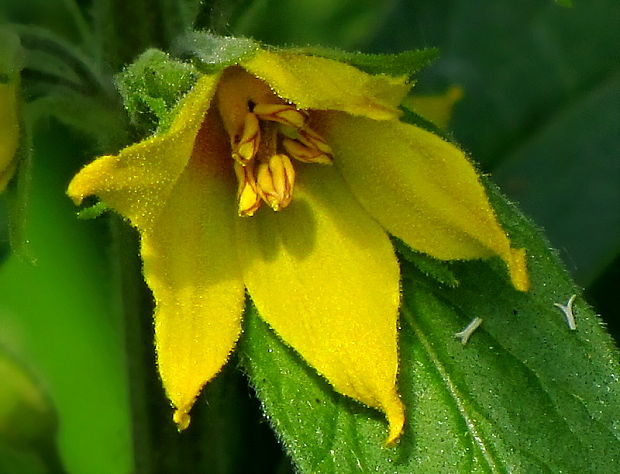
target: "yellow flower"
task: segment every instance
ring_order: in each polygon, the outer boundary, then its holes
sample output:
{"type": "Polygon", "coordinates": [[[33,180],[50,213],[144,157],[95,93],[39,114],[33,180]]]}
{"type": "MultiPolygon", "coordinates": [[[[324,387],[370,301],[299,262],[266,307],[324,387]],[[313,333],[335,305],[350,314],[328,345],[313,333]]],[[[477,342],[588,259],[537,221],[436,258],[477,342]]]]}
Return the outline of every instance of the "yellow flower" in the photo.
{"type": "Polygon", "coordinates": [[[500,257],[506,262],[514,287],[526,291],[528,282],[524,251],[512,249],[490,206],[473,168],[459,149],[428,132],[399,121],[399,104],[409,89],[406,78],[367,74],[349,65],[319,57],[259,50],[251,57],[216,74],[202,76],[181,103],[169,129],[121,151],[118,155],[101,157],[85,167],[72,181],[67,192],[76,203],[93,194],[131,221],[140,232],[144,276],[156,299],[155,328],[159,372],[175,411],[173,418],[181,430],[189,424],[189,412],[201,388],[221,370],[239,337],[246,288],[260,314],[273,330],[341,393],[383,412],[389,421],[388,443],[399,438],[404,422],[404,410],[396,388],[398,368],[397,323],[400,300],[399,267],[388,233],[398,237],[412,248],[443,260],[500,257]]]}
{"type": "Polygon", "coordinates": [[[18,104],[17,96],[18,88],[18,80],[14,79],[4,83],[0,82],[0,192],[4,191],[8,183],[15,172],[16,164],[14,157],[18,147],[19,139],[18,104]]]}

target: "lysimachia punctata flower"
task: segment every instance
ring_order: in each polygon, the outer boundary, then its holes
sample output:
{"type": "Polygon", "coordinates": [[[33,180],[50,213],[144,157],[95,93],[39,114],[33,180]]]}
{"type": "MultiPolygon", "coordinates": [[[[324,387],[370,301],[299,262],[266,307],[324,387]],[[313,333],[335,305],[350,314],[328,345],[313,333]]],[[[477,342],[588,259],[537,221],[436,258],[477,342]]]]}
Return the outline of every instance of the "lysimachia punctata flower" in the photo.
{"type": "Polygon", "coordinates": [[[130,221],[140,231],[144,277],[154,295],[156,349],[160,374],[180,429],[188,427],[190,410],[202,387],[223,368],[241,333],[246,289],[264,321],[339,392],[384,413],[389,423],[388,443],[399,439],[406,415],[397,390],[400,269],[389,235],[398,237],[413,249],[443,260],[477,259],[498,256],[504,261],[514,287],[525,292],[528,282],[524,250],[514,250],[495,216],[472,165],[458,148],[425,130],[399,121],[399,105],[410,88],[406,78],[367,74],[347,64],[316,56],[261,50],[216,74],[202,75],[179,104],[170,128],[122,150],[118,155],[100,157],[80,171],[67,190],[76,203],[93,194],[130,221]]]}

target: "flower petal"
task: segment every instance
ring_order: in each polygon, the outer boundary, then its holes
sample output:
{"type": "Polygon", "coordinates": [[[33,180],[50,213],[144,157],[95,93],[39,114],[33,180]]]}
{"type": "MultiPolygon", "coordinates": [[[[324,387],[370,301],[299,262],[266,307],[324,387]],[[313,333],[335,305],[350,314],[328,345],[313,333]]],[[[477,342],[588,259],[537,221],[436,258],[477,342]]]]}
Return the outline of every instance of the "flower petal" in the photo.
{"type": "Polygon", "coordinates": [[[231,244],[234,238],[235,184],[231,166],[227,166],[226,141],[221,139],[223,132],[219,123],[219,136],[210,135],[214,114],[210,114],[197,140],[194,155],[175,185],[156,222],[149,231],[143,232],[141,252],[144,263],[144,276],[156,299],[155,330],[159,371],[168,396],[176,409],[174,420],[182,430],[190,423],[188,413],[203,385],[215,376],[227,360],[240,334],[240,324],[244,301],[244,288],[235,248],[231,244]]]}
{"type": "Polygon", "coordinates": [[[390,425],[389,443],[397,439],[404,424],[404,410],[396,390],[396,379],[398,367],[397,339],[397,319],[399,303],[399,268],[388,236],[366,213],[351,195],[342,179],[334,169],[300,164],[295,196],[290,206],[280,213],[260,212],[251,219],[238,219],[237,234],[245,284],[261,315],[285,341],[301,354],[303,358],[330,382],[337,391],[385,412],[390,425]]]}
{"type": "Polygon", "coordinates": [[[219,75],[201,77],[179,106],[179,110],[169,130],[163,134],[152,137],[124,149],[116,156],[103,156],[83,168],[74,178],[68,188],[68,195],[78,204],[87,196],[95,194],[109,206],[129,219],[138,229],[149,229],[157,219],[177,180],[183,171],[192,153],[194,142],[214,93],[219,75]]]}
{"type": "Polygon", "coordinates": [[[498,223],[473,167],[460,150],[431,133],[412,125],[394,121],[377,121],[335,113],[322,113],[315,127],[328,141],[334,151],[334,162],[358,199],[367,210],[387,231],[396,236],[413,248],[439,259],[473,259],[500,256],[508,266],[513,284],[519,290],[526,291],[529,286],[524,251],[512,249],[508,237],[498,223]]]}
{"type": "Polygon", "coordinates": [[[385,75],[369,75],[352,66],[329,59],[284,52],[271,52],[262,50],[258,52],[248,60],[240,64],[249,72],[268,83],[278,95],[303,109],[336,110],[380,120],[396,118],[400,115],[398,106],[410,87],[407,83],[405,76],[397,78],[385,75]]]}

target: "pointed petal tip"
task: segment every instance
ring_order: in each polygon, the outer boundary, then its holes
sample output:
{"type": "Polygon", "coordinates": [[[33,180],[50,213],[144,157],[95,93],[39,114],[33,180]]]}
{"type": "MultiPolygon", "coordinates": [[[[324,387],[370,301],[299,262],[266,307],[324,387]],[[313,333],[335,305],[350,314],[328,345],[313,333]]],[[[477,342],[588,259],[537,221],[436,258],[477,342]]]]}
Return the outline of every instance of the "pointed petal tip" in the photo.
{"type": "Polygon", "coordinates": [[[73,178],[69,184],[66,193],[76,205],[81,204],[86,197],[94,194],[102,188],[106,180],[116,159],[114,156],[102,156],[87,165],[78,172],[73,178]]]}
{"type": "Polygon", "coordinates": [[[388,447],[394,446],[399,440],[403,432],[405,420],[405,411],[404,406],[400,398],[395,391],[387,404],[384,404],[383,409],[389,424],[389,431],[388,436],[385,442],[385,446],[388,447]]]}
{"type": "Polygon", "coordinates": [[[522,248],[520,249],[510,249],[510,259],[508,263],[509,270],[511,281],[515,289],[526,293],[529,290],[530,284],[527,267],[527,263],[526,250],[522,248]]]}
{"type": "Polygon", "coordinates": [[[68,186],[66,193],[68,197],[72,200],[75,205],[80,205],[84,199],[88,195],[85,188],[83,177],[83,170],[72,179],[68,186]]]}
{"type": "Polygon", "coordinates": [[[188,428],[191,421],[191,417],[188,413],[189,409],[176,409],[173,415],[173,420],[176,425],[179,432],[183,431],[188,428]]]}
{"type": "Polygon", "coordinates": [[[79,191],[79,186],[75,185],[75,178],[70,184],[66,192],[67,196],[72,200],[75,205],[80,205],[83,201],[86,195],[79,191]]]}

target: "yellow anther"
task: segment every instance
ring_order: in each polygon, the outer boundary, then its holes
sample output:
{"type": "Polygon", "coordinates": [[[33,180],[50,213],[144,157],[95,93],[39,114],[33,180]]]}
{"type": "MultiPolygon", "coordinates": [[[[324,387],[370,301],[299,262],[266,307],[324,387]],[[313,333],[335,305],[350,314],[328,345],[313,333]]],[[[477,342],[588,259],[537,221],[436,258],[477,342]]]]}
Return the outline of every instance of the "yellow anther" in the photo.
{"type": "Polygon", "coordinates": [[[266,161],[259,163],[257,173],[257,189],[260,196],[274,211],[278,211],[288,206],[291,202],[295,177],[295,172],[289,157],[283,154],[275,154],[266,161]]]}
{"type": "Polygon", "coordinates": [[[256,115],[252,113],[248,113],[245,117],[243,127],[240,138],[238,138],[238,142],[232,142],[232,156],[235,160],[237,162],[244,166],[254,158],[258,150],[261,139],[259,121],[256,115]]]}
{"type": "Polygon", "coordinates": [[[305,145],[296,140],[293,140],[289,138],[283,138],[282,144],[287,153],[292,157],[302,162],[309,163],[332,164],[333,160],[331,155],[327,154],[316,148],[312,148],[305,145]]]}
{"type": "Polygon", "coordinates": [[[323,153],[331,157],[333,156],[333,152],[331,148],[324,139],[324,138],[317,133],[313,130],[307,127],[299,130],[299,141],[308,147],[318,150],[323,153]]]}
{"type": "Polygon", "coordinates": [[[291,162],[291,157],[306,163],[331,164],[333,159],[332,150],[322,137],[307,125],[308,113],[288,104],[260,103],[248,102],[250,112],[243,115],[243,125],[238,127],[239,131],[233,136],[231,141],[235,172],[238,180],[238,212],[240,216],[253,216],[263,201],[276,211],[286,208],[291,202],[295,178],[295,171],[291,162]],[[277,153],[282,147],[287,154],[277,153]]]}
{"type": "Polygon", "coordinates": [[[299,129],[305,127],[308,117],[307,113],[305,111],[299,110],[294,106],[285,104],[258,104],[254,106],[253,111],[260,119],[277,122],[299,129]]]}
{"type": "Polygon", "coordinates": [[[249,162],[244,166],[237,161],[234,161],[234,168],[238,181],[238,190],[237,194],[238,206],[238,215],[244,217],[249,216],[253,216],[260,206],[261,204],[261,198],[257,190],[256,181],[254,175],[254,167],[253,162],[249,162]]]}

